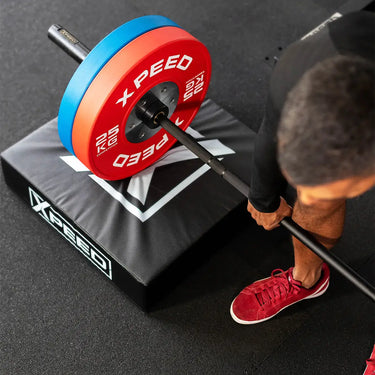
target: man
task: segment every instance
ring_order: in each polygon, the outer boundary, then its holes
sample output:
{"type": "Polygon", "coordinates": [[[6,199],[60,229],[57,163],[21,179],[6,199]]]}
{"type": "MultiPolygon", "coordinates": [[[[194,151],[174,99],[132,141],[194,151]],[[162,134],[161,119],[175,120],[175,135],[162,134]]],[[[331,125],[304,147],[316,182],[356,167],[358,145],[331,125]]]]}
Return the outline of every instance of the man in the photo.
{"type": "MultiPolygon", "coordinates": [[[[346,15],[331,23],[317,33],[293,44],[286,50],[277,64],[271,77],[269,95],[264,119],[257,136],[252,167],[251,191],[249,195],[248,210],[254,219],[267,230],[274,229],[285,216],[290,216],[327,248],[332,248],[342,234],[344,221],[346,199],[360,195],[375,186],[375,127],[374,123],[375,51],[375,14],[367,12],[358,12],[346,15]],[[292,209],[281,196],[287,185],[287,181],[297,189],[297,201],[292,209]]],[[[253,324],[268,320],[285,308],[299,301],[320,296],[327,290],[329,283],[329,268],[322,260],[299,241],[293,237],[295,265],[286,271],[278,270],[273,271],[271,277],[257,281],[242,290],[232,303],[230,311],[233,319],[240,324],[253,324]]]]}

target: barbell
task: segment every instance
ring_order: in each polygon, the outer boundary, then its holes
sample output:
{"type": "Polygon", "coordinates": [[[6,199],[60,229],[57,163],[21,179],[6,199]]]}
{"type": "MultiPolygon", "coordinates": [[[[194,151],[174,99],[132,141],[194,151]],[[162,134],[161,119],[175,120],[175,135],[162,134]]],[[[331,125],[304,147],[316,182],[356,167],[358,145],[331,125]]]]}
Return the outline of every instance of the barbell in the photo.
{"type": "MultiPolygon", "coordinates": [[[[168,18],[160,16],[144,16],[128,22],[114,30],[91,50],[60,25],[51,25],[47,36],[80,64],[68,85],[62,99],[58,116],[58,132],[63,145],[97,176],[109,180],[118,180],[134,175],[158,160],[177,140],[185,146],[247,198],[250,189],[248,185],[224,166],[219,160],[199,144],[195,139],[185,132],[198,111],[207,91],[211,74],[211,62],[209,52],[203,44],[168,18]]],[[[375,288],[348,265],[318,242],[313,236],[298,225],[290,217],[286,217],[279,224],[375,302],[375,288]]]]}

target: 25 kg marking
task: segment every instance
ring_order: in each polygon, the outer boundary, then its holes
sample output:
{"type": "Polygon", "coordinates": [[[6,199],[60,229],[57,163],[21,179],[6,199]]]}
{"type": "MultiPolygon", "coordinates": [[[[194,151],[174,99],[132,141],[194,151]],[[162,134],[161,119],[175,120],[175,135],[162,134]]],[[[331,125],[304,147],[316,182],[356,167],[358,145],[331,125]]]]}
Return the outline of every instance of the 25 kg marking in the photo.
{"type": "Polygon", "coordinates": [[[96,140],[97,156],[98,156],[102,154],[112,147],[116,145],[118,142],[119,125],[116,125],[116,126],[109,130],[109,131],[102,134],[96,138],[96,140]]]}

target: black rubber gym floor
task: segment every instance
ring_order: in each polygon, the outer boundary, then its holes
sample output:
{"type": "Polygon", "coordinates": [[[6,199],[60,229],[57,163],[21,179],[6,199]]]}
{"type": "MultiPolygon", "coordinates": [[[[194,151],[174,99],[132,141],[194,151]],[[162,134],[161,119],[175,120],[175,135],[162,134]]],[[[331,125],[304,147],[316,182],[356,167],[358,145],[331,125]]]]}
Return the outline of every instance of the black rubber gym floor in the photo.
{"type": "MultiPolygon", "coordinates": [[[[228,311],[232,299],[241,288],[255,279],[266,277],[275,268],[288,268],[292,263],[292,250],[288,235],[282,229],[267,233],[256,226],[244,211],[240,227],[229,228],[226,242],[211,244],[217,248],[208,260],[194,268],[186,279],[178,285],[147,314],[134,305],[119,289],[107,280],[56,233],[49,228],[7,187],[1,173],[0,350],[0,374],[339,374],[362,374],[374,341],[374,304],[333,270],[331,285],[327,293],[318,299],[303,302],[283,311],[278,317],[260,325],[242,326],[232,321],[228,311]]],[[[369,1],[322,0],[236,1],[191,0],[187,1],[160,0],[148,1],[74,1],[19,0],[0,2],[0,100],[1,152],[57,115],[59,103],[76,64],[49,42],[45,34],[52,23],[63,24],[91,48],[105,35],[124,22],[146,14],[160,14],[170,18],[194,35],[208,47],[213,61],[213,72],[208,96],[255,131],[262,116],[268,78],[272,68],[272,58],[283,48],[315,27],[336,12],[363,8],[369,1]]],[[[333,251],[374,284],[374,224],[375,190],[349,202],[344,236],[333,251]]]]}

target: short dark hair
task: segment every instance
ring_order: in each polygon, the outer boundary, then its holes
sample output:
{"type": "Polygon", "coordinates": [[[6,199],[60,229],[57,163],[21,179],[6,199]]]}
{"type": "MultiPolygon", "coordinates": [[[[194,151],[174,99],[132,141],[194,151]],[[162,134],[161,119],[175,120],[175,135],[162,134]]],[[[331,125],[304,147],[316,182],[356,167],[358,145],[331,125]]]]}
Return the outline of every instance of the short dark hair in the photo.
{"type": "Polygon", "coordinates": [[[359,57],[340,55],[320,62],[304,74],[293,89],[289,93],[282,112],[278,132],[278,160],[280,165],[294,184],[311,186],[318,185],[356,176],[368,176],[375,173],[375,94],[375,72],[374,63],[359,57]]]}

